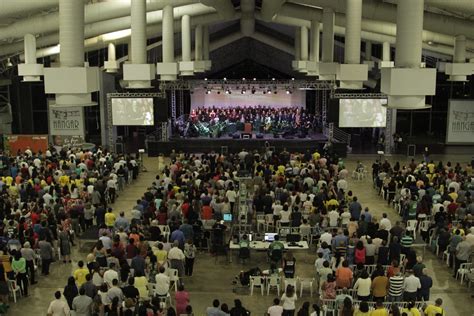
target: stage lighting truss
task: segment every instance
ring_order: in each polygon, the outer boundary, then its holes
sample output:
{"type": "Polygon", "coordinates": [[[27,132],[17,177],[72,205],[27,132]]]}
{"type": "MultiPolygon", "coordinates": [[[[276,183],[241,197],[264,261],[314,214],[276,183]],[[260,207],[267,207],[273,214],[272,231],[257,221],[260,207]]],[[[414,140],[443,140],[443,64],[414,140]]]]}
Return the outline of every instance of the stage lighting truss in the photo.
{"type": "Polygon", "coordinates": [[[284,89],[289,88],[291,92],[297,89],[302,90],[327,90],[334,91],[336,87],[335,81],[320,81],[298,80],[293,78],[289,80],[278,80],[273,78],[269,80],[257,80],[254,78],[250,81],[246,79],[238,80],[228,79],[226,78],[218,80],[205,78],[205,80],[187,80],[165,81],[160,83],[160,91],[171,90],[191,90],[195,88],[204,88],[225,92],[227,88],[231,90],[238,90],[242,91],[242,87],[245,87],[245,91],[252,91],[252,95],[258,91],[266,93],[266,89],[271,89],[276,86],[282,91],[287,91],[284,89]]]}
{"type": "Polygon", "coordinates": [[[332,89],[331,93],[330,98],[339,99],[386,99],[388,96],[386,94],[380,93],[338,93],[333,91],[332,89]]]}

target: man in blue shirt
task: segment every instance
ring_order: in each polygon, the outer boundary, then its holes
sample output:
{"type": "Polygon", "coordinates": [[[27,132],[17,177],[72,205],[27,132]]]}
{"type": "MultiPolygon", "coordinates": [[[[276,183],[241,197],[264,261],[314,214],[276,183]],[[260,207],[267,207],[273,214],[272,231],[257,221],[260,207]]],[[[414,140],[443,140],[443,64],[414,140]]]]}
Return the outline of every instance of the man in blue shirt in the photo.
{"type": "Polygon", "coordinates": [[[354,197],[353,199],[353,203],[352,201],[349,206],[349,210],[353,219],[359,220],[361,214],[362,208],[361,204],[358,201],[357,197],[354,197]]]}
{"type": "Polygon", "coordinates": [[[184,232],[178,229],[176,229],[171,233],[170,238],[170,242],[178,241],[179,243],[179,248],[183,249],[185,241],[185,237],[184,232]]]}

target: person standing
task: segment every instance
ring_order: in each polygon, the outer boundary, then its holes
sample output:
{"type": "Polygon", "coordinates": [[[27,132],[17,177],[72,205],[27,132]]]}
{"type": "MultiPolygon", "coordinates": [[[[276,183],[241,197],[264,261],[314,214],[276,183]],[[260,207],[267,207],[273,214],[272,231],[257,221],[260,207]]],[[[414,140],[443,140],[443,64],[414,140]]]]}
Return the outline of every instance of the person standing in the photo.
{"type": "Polygon", "coordinates": [[[186,308],[189,304],[190,301],[189,296],[189,292],[185,291],[184,287],[181,283],[178,287],[178,291],[175,294],[176,309],[177,315],[181,315],[186,313],[186,308]]]}
{"type": "Polygon", "coordinates": [[[282,316],[283,312],[283,308],[284,307],[280,306],[280,300],[279,298],[275,298],[273,301],[273,305],[268,308],[267,313],[270,316],[282,316]]]}
{"type": "Polygon", "coordinates": [[[186,243],[184,247],[185,263],[185,275],[188,276],[192,276],[195,257],[196,251],[196,247],[193,243],[192,239],[189,239],[187,243],[186,243]]]}
{"type": "Polygon", "coordinates": [[[76,316],[89,316],[91,315],[93,299],[86,295],[85,290],[84,288],[80,288],[79,292],[79,296],[77,296],[73,299],[72,306],[72,310],[76,311],[76,316]]]}
{"type": "Polygon", "coordinates": [[[456,249],[455,264],[453,277],[456,277],[456,274],[461,264],[466,263],[469,259],[470,255],[472,254],[472,250],[473,248],[472,244],[467,241],[465,236],[463,236],[463,241],[459,243],[456,247],[456,249]]]}
{"type": "Polygon", "coordinates": [[[39,250],[42,266],[42,275],[49,275],[49,267],[52,261],[53,257],[53,249],[51,243],[50,243],[46,240],[46,236],[42,236],[42,237],[38,244],[39,248],[39,250]]]}
{"type": "Polygon", "coordinates": [[[56,291],[54,295],[55,299],[50,303],[47,313],[48,316],[69,316],[70,314],[70,309],[68,305],[65,301],[61,300],[61,293],[60,291],[56,291]]]}
{"type": "Polygon", "coordinates": [[[35,266],[34,262],[35,258],[36,255],[34,251],[31,247],[30,242],[28,242],[28,241],[24,243],[24,247],[21,250],[22,257],[24,257],[26,261],[26,269],[30,276],[30,284],[33,285],[37,283],[35,280],[35,266]]]}
{"type": "Polygon", "coordinates": [[[428,271],[425,267],[422,271],[421,275],[419,277],[421,285],[421,287],[418,292],[418,300],[429,301],[430,295],[430,290],[433,284],[432,278],[428,275],[428,271]]]}
{"type": "Polygon", "coordinates": [[[289,284],[286,288],[285,293],[282,295],[281,300],[282,304],[283,302],[283,316],[294,316],[296,307],[295,308],[295,304],[297,299],[297,295],[295,292],[295,287],[289,284]]]}
{"type": "Polygon", "coordinates": [[[26,267],[26,262],[25,258],[22,257],[20,252],[16,251],[14,257],[12,261],[12,269],[16,276],[17,284],[20,286],[22,294],[24,297],[28,296],[28,281],[26,267]]]}
{"type": "Polygon", "coordinates": [[[417,293],[421,288],[421,286],[420,279],[413,274],[413,272],[410,272],[408,277],[405,278],[404,283],[404,300],[407,301],[415,301],[417,297],[417,293]]]}
{"type": "Polygon", "coordinates": [[[168,258],[170,261],[170,267],[174,269],[178,270],[178,275],[180,279],[183,277],[184,271],[184,264],[185,256],[183,252],[179,247],[179,242],[174,240],[173,247],[169,250],[168,254],[168,258]]]}

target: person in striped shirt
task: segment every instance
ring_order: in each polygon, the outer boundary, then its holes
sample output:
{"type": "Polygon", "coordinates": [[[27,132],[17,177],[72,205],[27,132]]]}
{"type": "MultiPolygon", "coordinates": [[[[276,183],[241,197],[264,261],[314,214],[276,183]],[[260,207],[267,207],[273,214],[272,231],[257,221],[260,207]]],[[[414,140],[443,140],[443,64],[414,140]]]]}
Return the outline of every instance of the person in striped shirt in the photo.
{"type": "Polygon", "coordinates": [[[400,243],[402,247],[402,252],[403,254],[407,254],[409,250],[412,245],[414,240],[410,232],[407,231],[403,237],[401,239],[400,243]]]}
{"type": "Polygon", "coordinates": [[[390,277],[389,281],[388,300],[388,301],[393,302],[400,302],[402,299],[402,295],[404,284],[404,278],[401,272],[397,272],[394,276],[390,277]]]}

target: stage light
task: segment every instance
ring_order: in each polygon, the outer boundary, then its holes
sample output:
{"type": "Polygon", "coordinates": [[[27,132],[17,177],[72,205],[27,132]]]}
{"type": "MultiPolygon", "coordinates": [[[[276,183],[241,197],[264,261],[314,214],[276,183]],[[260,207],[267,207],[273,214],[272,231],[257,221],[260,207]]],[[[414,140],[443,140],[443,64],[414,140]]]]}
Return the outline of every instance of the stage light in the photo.
{"type": "Polygon", "coordinates": [[[203,79],[206,81],[209,79],[205,78],[203,79]]]}
{"type": "Polygon", "coordinates": [[[228,79],[225,77],[222,79],[225,81],[228,79]]]}
{"type": "Polygon", "coordinates": [[[211,90],[209,89],[207,89],[206,94],[211,94],[211,90]]]}
{"type": "Polygon", "coordinates": [[[271,94],[272,93],[270,89],[268,89],[267,94],[271,94]]]}
{"type": "Polygon", "coordinates": [[[286,94],[292,94],[292,93],[288,88],[286,91],[286,94]]]}
{"type": "Polygon", "coordinates": [[[247,79],[244,77],[243,76],[242,81],[245,81],[247,79]]]}
{"type": "Polygon", "coordinates": [[[253,78],[253,81],[256,81],[256,78],[253,78]]]}
{"type": "Polygon", "coordinates": [[[275,78],[272,78],[272,81],[275,81],[275,78]]]}
{"type": "Polygon", "coordinates": [[[255,94],[256,90],[255,88],[252,88],[251,93],[254,94],[255,94]]]}
{"type": "Polygon", "coordinates": [[[246,94],[246,90],[242,89],[244,90],[241,90],[241,94],[246,94]]]}
{"type": "Polygon", "coordinates": [[[296,80],[294,79],[296,78],[291,78],[292,81],[296,80]]]}

